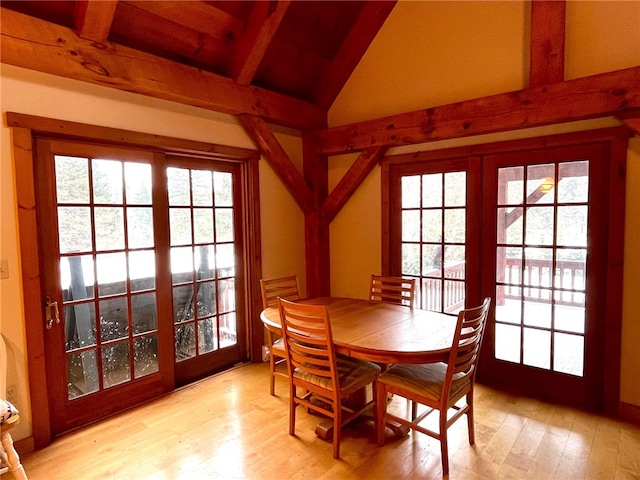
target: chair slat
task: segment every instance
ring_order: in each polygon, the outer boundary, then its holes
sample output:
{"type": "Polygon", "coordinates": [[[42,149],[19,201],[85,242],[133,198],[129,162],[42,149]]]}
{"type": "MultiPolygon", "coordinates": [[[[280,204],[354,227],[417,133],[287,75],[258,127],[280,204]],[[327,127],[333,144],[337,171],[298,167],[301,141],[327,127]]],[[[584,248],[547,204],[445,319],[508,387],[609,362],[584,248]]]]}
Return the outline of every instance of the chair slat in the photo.
{"type": "Polygon", "coordinates": [[[370,286],[370,300],[398,304],[412,307],[415,295],[415,279],[399,277],[375,275],[371,275],[370,286]]]}
{"type": "Polygon", "coordinates": [[[277,306],[277,298],[284,298],[290,300],[299,300],[300,298],[299,287],[297,275],[289,275],[291,276],[286,276],[268,279],[264,279],[260,281],[263,304],[263,309],[272,306],[277,306]]]}

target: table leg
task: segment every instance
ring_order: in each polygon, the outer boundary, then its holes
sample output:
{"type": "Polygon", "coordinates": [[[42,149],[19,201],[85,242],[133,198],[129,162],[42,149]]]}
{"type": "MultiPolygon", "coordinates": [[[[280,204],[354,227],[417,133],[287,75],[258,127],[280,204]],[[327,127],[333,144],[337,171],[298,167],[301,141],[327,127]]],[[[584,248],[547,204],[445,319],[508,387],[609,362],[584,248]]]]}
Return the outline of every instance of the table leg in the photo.
{"type": "MultiPolygon", "coordinates": [[[[354,411],[360,410],[372,400],[372,390],[370,385],[364,388],[363,388],[343,399],[343,405],[348,409],[354,411]]],[[[325,418],[319,422],[315,429],[315,433],[320,439],[331,441],[333,437],[333,420],[329,418],[325,418]]],[[[368,411],[357,417],[368,416],[369,412],[368,411]]],[[[322,402],[322,399],[313,399],[316,401],[322,402]]],[[[373,404],[369,407],[373,409],[373,404]]],[[[355,418],[351,420],[352,422],[355,418]]]]}
{"type": "MultiPolygon", "coordinates": [[[[372,393],[369,387],[356,392],[357,394],[350,396],[344,403],[351,409],[356,410],[364,405],[371,400],[372,393]]],[[[319,422],[315,429],[315,434],[323,440],[331,441],[333,433],[333,423],[332,419],[326,418],[319,422]]],[[[387,419],[385,425],[391,430],[394,439],[399,439],[404,437],[409,434],[410,429],[404,425],[387,419]]],[[[358,417],[360,419],[366,419],[370,421],[374,421],[374,417],[371,411],[367,411],[358,417]]],[[[388,402],[392,402],[393,396],[389,394],[388,402]]]]}
{"type": "MultiPolygon", "coordinates": [[[[356,410],[360,408],[371,400],[371,391],[365,388],[350,396],[344,403],[351,409],[356,410]]],[[[316,425],[315,434],[323,440],[331,441],[333,434],[333,419],[325,418],[316,425]]],[[[409,433],[410,429],[404,425],[391,421],[387,421],[386,426],[392,431],[395,438],[401,438],[405,436],[409,433]]],[[[368,410],[358,418],[374,421],[373,414],[368,410]]],[[[391,394],[388,399],[389,403],[392,399],[391,394]]],[[[321,401],[318,398],[314,401],[321,401]]]]}

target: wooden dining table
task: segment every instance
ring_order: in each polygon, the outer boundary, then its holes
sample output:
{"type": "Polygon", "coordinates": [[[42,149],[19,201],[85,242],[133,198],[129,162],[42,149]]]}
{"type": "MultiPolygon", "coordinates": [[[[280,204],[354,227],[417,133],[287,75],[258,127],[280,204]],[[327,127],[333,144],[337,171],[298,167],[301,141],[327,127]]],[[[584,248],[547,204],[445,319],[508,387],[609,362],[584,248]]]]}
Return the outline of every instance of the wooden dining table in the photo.
{"type": "MultiPolygon", "coordinates": [[[[337,353],[386,365],[402,363],[414,364],[447,361],[452,344],[457,317],[436,312],[412,308],[405,306],[352,298],[332,297],[319,297],[300,300],[303,304],[326,305],[330,320],[334,344],[337,353]]],[[[277,333],[281,328],[280,314],[276,307],[270,307],[262,311],[261,318],[266,327],[277,333]]],[[[332,421],[322,421],[316,427],[315,432],[318,437],[327,440],[332,436],[332,421]]],[[[398,438],[406,435],[407,429],[397,424],[388,425],[398,438]]],[[[363,391],[360,398],[354,397],[353,401],[365,403],[369,394],[363,391]]]]}
{"type": "MultiPolygon", "coordinates": [[[[326,306],[329,314],[334,344],[338,353],[357,358],[384,364],[410,363],[414,364],[446,361],[451,347],[456,323],[456,316],[387,303],[352,298],[332,297],[319,297],[299,300],[303,303],[326,306]]],[[[277,331],[281,328],[280,316],[277,308],[269,307],[261,312],[261,319],[267,327],[277,331]]]]}

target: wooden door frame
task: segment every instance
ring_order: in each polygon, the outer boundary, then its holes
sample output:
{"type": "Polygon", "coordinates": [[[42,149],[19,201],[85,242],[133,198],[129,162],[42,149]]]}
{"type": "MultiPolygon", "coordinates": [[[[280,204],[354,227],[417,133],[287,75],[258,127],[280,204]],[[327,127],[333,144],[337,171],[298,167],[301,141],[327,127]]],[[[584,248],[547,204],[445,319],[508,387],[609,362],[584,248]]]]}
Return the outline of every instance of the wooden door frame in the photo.
{"type": "MultiPolygon", "coordinates": [[[[43,448],[52,442],[51,419],[55,412],[50,412],[46,378],[46,361],[44,341],[44,308],[42,301],[41,275],[35,189],[35,139],[41,137],[82,142],[99,143],[123,147],[140,148],[169,153],[190,154],[201,157],[222,159],[241,163],[246,170],[247,185],[242,194],[247,202],[245,225],[247,236],[245,244],[245,260],[247,271],[243,286],[247,292],[246,309],[248,321],[248,352],[251,358],[259,358],[263,339],[263,328],[259,318],[261,302],[258,285],[261,274],[261,257],[258,166],[259,154],[254,150],[200,142],[65,121],[16,113],[6,112],[5,123],[11,130],[17,205],[17,212],[27,355],[34,447],[43,448]]],[[[173,390],[174,385],[164,385],[167,391],[173,390]]]]}
{"type": "MultiPolygon", "coordinates": [[[[609,152],[609,170],[608,237],[606,253],[607,272],[606,301],[607,323],[604,333],[603,402],[603,412],[607,414],[617,416],[620,404],[620,364],[622,321],[622,290],[623,274],[625,199],[627,149],[628,139],[634,134],[626,127],[622,126],[570,133],[446,149],[385,156],[382,161],[382,249],[383,265],[388,267],[390,259],[390,226],[389,169],[396,165],[421,162],[429,162],[464,157],[482,157],[493,154],[592,143],[604,143],[609,152]]],[[[486,287],[488,280],[483,277],[481,283],[483,287],[482,295],[494,296],[491,290],[486,287]]],[[[487,349],[483,348],[482,354],[487,355],[487,349]]]]}

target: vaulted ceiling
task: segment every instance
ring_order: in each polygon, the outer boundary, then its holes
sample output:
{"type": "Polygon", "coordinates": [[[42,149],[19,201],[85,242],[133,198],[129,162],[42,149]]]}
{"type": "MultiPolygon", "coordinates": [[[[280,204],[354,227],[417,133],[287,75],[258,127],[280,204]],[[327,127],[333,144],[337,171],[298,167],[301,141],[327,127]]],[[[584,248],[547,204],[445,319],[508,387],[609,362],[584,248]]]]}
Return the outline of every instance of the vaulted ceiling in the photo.
{"type": "Polygon", "coordinates": [[[3,62],[31,68],[37,61],[37,69],[60,75],[231,113],[254,113],[277,123],[302,127],[323,125],[326,113],[394,6],[396,1],[119,1],[112,0],[13,1],[2,0],[3,62]]]}
{"type": "Polygon", "coordinates": [[[326,129],[327,112],[394,7],[397,1],[245,0],[203,1],[49,0],[21,1],[1,0],[1,62],[69,78],[239,116],[249,115],[270,123],[316,132],[316,152],[329,154],[487,133],[612,115],[617,116],[637,132],[640,106],[640,66],[564,82],[564,1],[551,0],[531,2],[530,71],[529,87],[525,90],[411,112],[349,126],[326,129]]]}
{"type": "Polygon", "coordinates": [[[74,0],[16,1],[2,0],[0,11],[1,63],[234,115],[305,213],[308,295],[329,294],[328,225],[389,147],[613,116],[640,135],[640,66],[569,80],[564,79],[565,0],[538,0],[530,2],[529,79],[526,89],[440,106],[432,106],[383,118],[327,128],[327,112],[396,4],[396,0],[340,1],[267,0],[251,1],[176,1],[74,0]],[[302,130],[304,174],[300,173],[272,132],[269,123],[302,130]],[[327,157],[348,152],[361,153],[330,194],[327,187],[327,157]]]}

